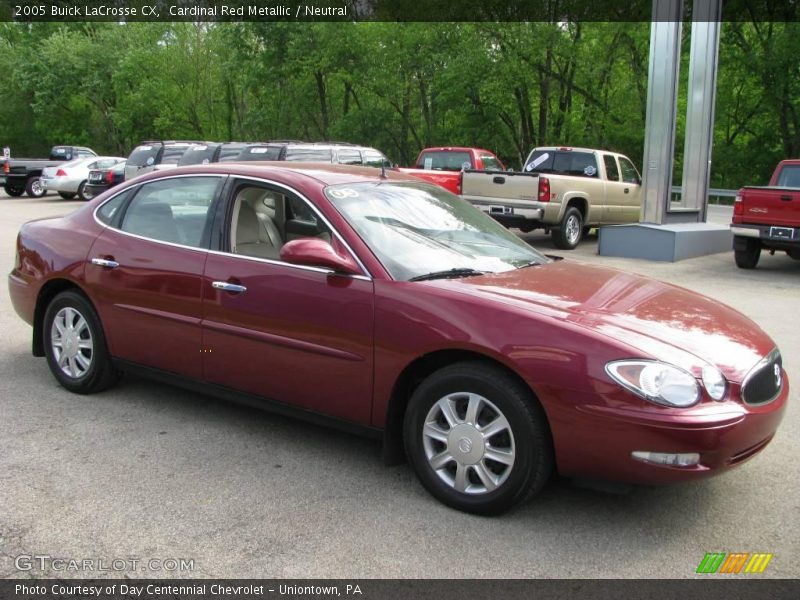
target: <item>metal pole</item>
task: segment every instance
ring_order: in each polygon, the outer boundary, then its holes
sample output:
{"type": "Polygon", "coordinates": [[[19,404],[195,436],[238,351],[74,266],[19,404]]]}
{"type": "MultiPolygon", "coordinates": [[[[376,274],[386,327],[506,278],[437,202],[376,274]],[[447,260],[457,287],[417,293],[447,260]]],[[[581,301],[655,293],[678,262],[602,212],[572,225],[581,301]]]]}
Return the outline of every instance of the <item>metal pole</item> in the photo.
{"type": "Polygon", "coordinates": [[[709,183],[714,126],[714,112],[720,30],[721,0],[694,0],[692,24],[685,145],[684,150],[681,208],[698,210],[698,220],[706,221],[708,187],[709,183]]]}

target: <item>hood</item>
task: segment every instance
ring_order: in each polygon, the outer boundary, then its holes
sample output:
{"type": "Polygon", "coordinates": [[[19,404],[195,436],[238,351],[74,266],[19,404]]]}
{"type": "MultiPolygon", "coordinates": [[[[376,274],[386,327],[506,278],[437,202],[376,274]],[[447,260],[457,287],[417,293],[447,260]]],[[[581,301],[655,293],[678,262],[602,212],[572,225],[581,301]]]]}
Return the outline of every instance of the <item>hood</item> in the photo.
{"type": "Polygon", "coordinates": [[[697,374],[706,362],[720,369],[729,381],[740,382],[755,364],[776,346],[770,337],[747,317],[717,301],[689,290],[644,277],[611,269],[564,260],[481,277],[443,281],[439,283],[507,303],[514,304],[541,315],[570,322],[627,345],[642,352],[642,357],[650,357],[669,362],[697,374]]]}

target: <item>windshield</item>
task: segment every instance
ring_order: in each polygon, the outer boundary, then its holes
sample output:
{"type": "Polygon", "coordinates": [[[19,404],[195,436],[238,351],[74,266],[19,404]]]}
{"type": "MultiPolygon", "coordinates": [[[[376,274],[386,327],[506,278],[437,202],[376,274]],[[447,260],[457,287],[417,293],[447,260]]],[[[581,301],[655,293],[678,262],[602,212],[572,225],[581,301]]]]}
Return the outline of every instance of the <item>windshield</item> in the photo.
{"type": "Polygon", "coordinates": [[[501,225],[466,202],[437,186],[413,182],[388,182],[384,183],[361,183],[330,186],[325,191],[326,195],[374,253],[394,279],[405,281],[435,272],[466,269],[484,272],[502,272],[529,265],[545,263],[550,261],[501,225]]]}
{"type": "Polygon", "coordinates": [[[243,149],[236,159],[238,161],[270,161],[279,160],[282,147],[280,146],[252,146],[243,149]]]}
{"type": "Polygon", "coordinates": [[[178,162],[178,166],[183,166],[199,164],[206,164],[213,161],[215,151],[219,146],[219,144],[208,144],[206,145],[195,145],[188,148],[181,157],[178,162]]]}
{"type": "Polygon", "coordinates": [[[142,145],[135,148],[131,153],[127,160],[128,165],[139,167],[153,165],[161,148],[161,144],[155,144],[151,145],[142,145]]]}

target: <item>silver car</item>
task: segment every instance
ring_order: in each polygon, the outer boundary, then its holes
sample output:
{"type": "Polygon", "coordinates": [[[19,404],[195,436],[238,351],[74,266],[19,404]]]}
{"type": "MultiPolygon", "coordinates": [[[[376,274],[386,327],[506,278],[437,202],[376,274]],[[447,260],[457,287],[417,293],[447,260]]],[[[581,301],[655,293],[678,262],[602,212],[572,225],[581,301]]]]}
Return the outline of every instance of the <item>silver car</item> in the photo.
{"type": "Polygon", "coordinates": [[[106,169],[126,160],[120,157],[91,157],[75,159],[57,166],[43,168],[40,183],[45,190],[57,192],[63,199],[73,199],[76,195],[82,200],[87,200],[84,191],[90,170],[99,169],[106,169]]]}

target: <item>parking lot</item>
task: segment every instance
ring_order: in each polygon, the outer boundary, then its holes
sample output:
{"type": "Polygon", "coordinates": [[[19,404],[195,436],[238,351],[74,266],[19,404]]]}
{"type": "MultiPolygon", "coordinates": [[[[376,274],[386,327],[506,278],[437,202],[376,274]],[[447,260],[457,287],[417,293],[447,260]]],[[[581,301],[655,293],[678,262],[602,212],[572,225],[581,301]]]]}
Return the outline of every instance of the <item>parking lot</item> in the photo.
{"type": "MultiPolygon", "coordinates": [[[[530,504],[499,518],[478,518],[446,508],[423,490],[407,466],[384,467],[378,443],[128,376],[112,391],[92,396],[72,395],[57,385],[43,360],[30,356],[30,327],[16,316],[5,291],[0,294],[0,424],[0,577],[93,576],[92,572],[17,571],[13,558],[23,554],[80,559],[192,559],[193,571],[109,573],[116,576],[501,578],[556,577],[692,577],[705,552],[769,552],[775,555],[762,577],[798,578],[800,490],[796,457],[800,455],[798,394],[794,390],[781,429],[767,450],[729,474],[699,483],[659,488],[579,485],[556,478],[530,504]]],[[[790,380],[800,385],[800,345],[797,313],[800,290],[800,261],[765,254],[754,272],[736,269],[731,252],[674,263],[657,263],[597,256],[597,236],[593,235],[574,252],[555,251],[548,236],[533,232],[523,238],[546,252],[644,274],[695,290],[731,305],[758,322],[779,343],[790,380]]],[[[49,195],[41,199],[9,198],[0,191],[0,273],[12,269],[14,238],[21,222],[66,213],[81,204],[49,195]]],[[[711,207],[711,221],[728,223],[730,208],[711,207]]]]}

